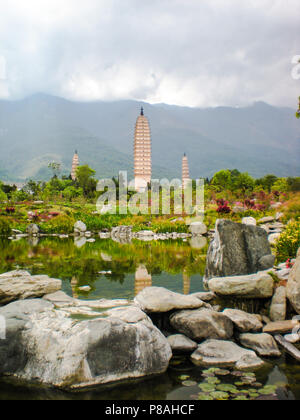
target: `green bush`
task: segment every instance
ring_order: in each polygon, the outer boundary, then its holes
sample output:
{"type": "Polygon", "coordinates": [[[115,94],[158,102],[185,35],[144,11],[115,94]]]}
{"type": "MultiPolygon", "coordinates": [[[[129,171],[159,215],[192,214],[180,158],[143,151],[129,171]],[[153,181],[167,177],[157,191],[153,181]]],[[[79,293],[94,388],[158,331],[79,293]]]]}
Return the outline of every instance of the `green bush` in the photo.
{"type": "Polygon", "coordinates": [[[11,233],[11,229],[9,220],[5,217],[0,217],[0,235],[9,235],[11,233]]]}
{"type": "Polygon", "coordinates": [[[50,234],[54,233],[63,234],[68,234],[73,232],[74,230],[75,219],[72,217],[65,215],[60,215],[46,223],[42,225],[42,232],[50,234]]]}
{"type": "Polygon", "coordinates": [[[277,259],[281,262],[290,258],[295,258],[298,250],[300,246],[300,221],[295,221],[297,222],[292,222],[288,225],[286,230],[281,234],[280,238],[276,244],[276,249],[277,259]]]}

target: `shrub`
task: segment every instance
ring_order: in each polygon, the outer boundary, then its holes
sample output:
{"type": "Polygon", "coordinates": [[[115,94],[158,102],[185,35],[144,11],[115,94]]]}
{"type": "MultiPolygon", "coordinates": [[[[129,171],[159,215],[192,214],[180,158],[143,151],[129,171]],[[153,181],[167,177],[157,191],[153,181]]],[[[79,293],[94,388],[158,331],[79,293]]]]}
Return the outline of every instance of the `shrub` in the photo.
{"type": "Polygon", "coordinates": [[[46,233],[56,233],[65,234],[72,233],[74,230],[75,219],[69,216],[65,215],[61,215],[52,219],[48,222],[44,224],[43,223],[42,230],[46,233]]]}
{"type": "Polygon", "coordinates": [[[292,222],[288,225],[286,230],[282,233],[276,245],[276,249],[277,259],[281,261],[285,261],[290,258],[295,258],[298,250],[300,246],[300,221],[295,221],[297,222],[292,222]]]}
{"type": "Polygon", "coordinates": [[[11,229],[9,221],[6,217],[0,217],[0,235],[9,235],[11,233],[11,229]]]}

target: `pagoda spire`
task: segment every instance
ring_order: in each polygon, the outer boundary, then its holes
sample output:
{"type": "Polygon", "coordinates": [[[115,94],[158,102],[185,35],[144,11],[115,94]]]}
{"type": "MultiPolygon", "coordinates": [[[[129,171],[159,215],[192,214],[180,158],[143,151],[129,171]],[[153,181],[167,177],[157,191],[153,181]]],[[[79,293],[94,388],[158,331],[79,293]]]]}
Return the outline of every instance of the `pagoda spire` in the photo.
{"type": "Polygon", "coordinates": [[[72,167],[71,176],[73,181],[75,181],[77,179],[77,175],[76,175],[78,167],[79,167],[79,159],[78,152],[76,149],[74,156],[73,155],[72,167]]]}

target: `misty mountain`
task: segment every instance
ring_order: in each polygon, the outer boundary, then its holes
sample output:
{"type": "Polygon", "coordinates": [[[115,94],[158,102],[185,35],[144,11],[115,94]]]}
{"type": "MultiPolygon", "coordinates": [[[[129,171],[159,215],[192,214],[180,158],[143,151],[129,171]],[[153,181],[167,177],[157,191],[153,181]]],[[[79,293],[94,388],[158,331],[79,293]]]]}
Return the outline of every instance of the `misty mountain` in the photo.
{"type": "Polygon", "coordinates": [[[181,177],[181,161],[184,151],[188,154],[192,177],[209,177],[222,168],[236,168],[242,171],[247,171],[257,177],[270,173],[274,173],[279,176],[300,176],[300,123],[294,118],[295,110],[287,108],[277,108],[260,102],[246,108],[231,108],[225,107],[204,109],[173,106],[144,104],[134,101],[100,102],[72,102],[64,99],[42,94],[38,94],[20,101],[0,101],[0,180],[19,182],[30,179],[47,179],[52,175],[47,164],[52,161],[61,162],[64,174],[70,174],[72,157],[76,148],[78,150],[81,164],[87,163],[96,170],[98,177],[110,177],[118,174],[118,170],[127,170],[132,177],[133,172],[133,142],[135,122],[142,104],[151,124],[153,147],[153,178],[169,177],[181,177]]]}

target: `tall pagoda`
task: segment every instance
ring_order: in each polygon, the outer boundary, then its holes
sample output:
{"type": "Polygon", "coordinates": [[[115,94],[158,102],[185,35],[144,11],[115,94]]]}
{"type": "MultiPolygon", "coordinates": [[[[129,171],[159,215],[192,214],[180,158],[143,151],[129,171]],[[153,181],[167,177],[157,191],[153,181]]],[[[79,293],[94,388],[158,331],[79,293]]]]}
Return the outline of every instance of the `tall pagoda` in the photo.
{"type": "Polygon", "coordinates": [[[152,172],[152,157],[151,134],[150,127],[148,119],[144,116],[144,110],[142,107],[140,115],[137,120],[135,129],[134,146],[134,165],[135,187],[136,191],[142,192],[146,189],[148,184],[151,182],[152,172]]]}
{"type": "Polygon", "coordinates": [[[73,157],[72,166],[71,176],[73,181],[75,181],[77,177],[76,174],[77,170],[79,166],[79,158],[78,153],[76,150],[75,153],[73,157]]]}
{"type": "Polygon", "coordinates": [[[182,161],[182,182],[183,188],[186,188],[190,180],[190,176],[189,167],[188,159],[186,154],[184,154],[182,161]]]}

